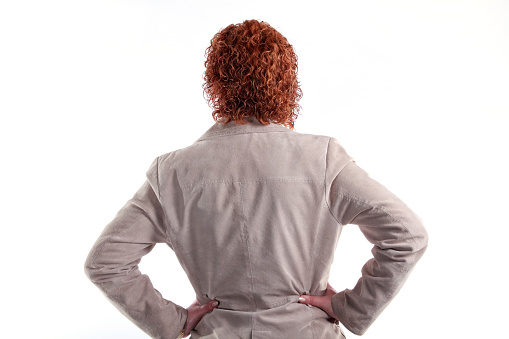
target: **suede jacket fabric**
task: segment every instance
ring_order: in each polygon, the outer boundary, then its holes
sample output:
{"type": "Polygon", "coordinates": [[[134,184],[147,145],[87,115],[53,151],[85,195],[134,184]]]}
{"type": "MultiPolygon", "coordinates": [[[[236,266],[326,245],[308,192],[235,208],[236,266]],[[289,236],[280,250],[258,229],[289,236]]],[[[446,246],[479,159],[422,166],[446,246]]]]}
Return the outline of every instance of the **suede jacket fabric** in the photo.
{"type": "Polygon", "coordinates": [[[220,301],[220,306],[204,316],[191,334],[191,338],[344,338],[340,325],[334,322],[319,308],[297,302],[301,294],[321,295],[325,292],[337,242],[344,225],[355,224],[373,245],[373,257],[362,268],[362,275],[353,289],[347,289],[334,295],[332,301],[333,310],[343,325],[354,334],[362,335],[396,295],[427,247],[427,233],[420,218],[402,201],[358,166],[335,138],[299,133],[277,124],[264,125],[251,117],[246,124],[215,124],[192,145],[157,157],[146,172],[147,180],[104,229],[90,251],[85,262],[85,274],[122,313],[152,338],[175,339],[184,326],[188,310],[164,298],[153,286],[149,277],[138,270],[141,258],[152,250],[156,243],[166,243],[175,253],[196,293],[197,300],[202,304],[214,299],[220,301]]]}

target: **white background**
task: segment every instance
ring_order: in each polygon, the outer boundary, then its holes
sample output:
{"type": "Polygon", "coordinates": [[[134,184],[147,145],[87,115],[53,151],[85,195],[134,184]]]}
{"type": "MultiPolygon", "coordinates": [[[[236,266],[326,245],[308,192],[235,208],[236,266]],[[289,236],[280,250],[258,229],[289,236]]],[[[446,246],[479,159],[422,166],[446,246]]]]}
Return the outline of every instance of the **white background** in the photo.
{"type": "MultiPolygon", "coordinates": [[[[507,265],[508,210],[509,44],[509,2],[484,0],[382,1],[114,1],[110,0],[54,1],[4,1],[0,6],[0,65],[2,253],[1,299],[2,319],[0,338],[147,338],[145,334],[118,312],[86,277],[83,268],[86,255],[104,227],[144,181],[146,170],[156,156],[190,145],[214,123],[202,93],[204,52],[214,34],[228,25],[250,19],[265,20],[289,39],[299,58],[299,77],[304,95],[301,114],[296,123],[296,131],[336,137],[362,168],[400,197],[424,220],[430,237],[428,250],[401,291],[363,338],[500,338],[507,335],[508,276],[507,265]]],[[[193,291],[173,252],[161,243],[139,265],[164,297],[186,307],[195,299],[193,291]]],[[[338,291],[355,286],[362,264],[371,257],[371,246],[354,225],[349,225],[340,238],[330,282],[338,291]]],[[[345,330],[348,338],[356,337],[345,330]]]]}

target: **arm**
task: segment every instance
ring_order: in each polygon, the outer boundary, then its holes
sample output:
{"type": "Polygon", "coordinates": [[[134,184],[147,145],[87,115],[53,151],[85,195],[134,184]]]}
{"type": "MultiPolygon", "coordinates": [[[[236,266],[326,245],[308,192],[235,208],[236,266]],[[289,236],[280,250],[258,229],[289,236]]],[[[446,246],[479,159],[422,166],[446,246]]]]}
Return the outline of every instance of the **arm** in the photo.
{"type": "Polygon", "coordinates": [[[158,198],[159,194],[157,164],[156,158],[147,172],[147,180],[129,201],[122,208],[115,217],[104,229],[90,251],[84,265],[86,275],[101,291],[118,310],[141,329],[153,338],[175,339],[184,327],[187,317],[187,310],[162,297],[159,291],[153,287],[149,277],[139,271],[138,265],[142,257],[150,252],[157,243],[170,243],[166,233],[167,227],[167,221],[158,198]]]}
{"type": "Polygon", "coordinates": [[[421,219],[404,203],[386,188],[373,179],[350,158],[345,162],[345,152],[336,140],[332,139],[330,143],[327,158],[327,201],[331,212],[340,225],[357,224],[365,237],[374,245],[372,251],[373,257],[362,267],[362,275],[353,289],[347,289],[332,296],[331,302],[334,313],[347,329],[356,334],[362,335],[396,295],[427,248],[428,236],[421,219]]]}

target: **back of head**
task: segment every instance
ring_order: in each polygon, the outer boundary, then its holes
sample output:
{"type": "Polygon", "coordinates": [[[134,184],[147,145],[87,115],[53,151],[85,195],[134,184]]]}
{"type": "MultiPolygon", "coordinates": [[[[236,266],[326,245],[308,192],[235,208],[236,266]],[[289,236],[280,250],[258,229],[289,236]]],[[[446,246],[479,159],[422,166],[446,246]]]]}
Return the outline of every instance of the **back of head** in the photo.
{"type": "Polygon", "coordinates": [[[230,25],[217,33],[211,41],[211,45],[206,49],[206,57],[204,78],[205,82],[203,86],[208,103],[213,109],[213,117],[216,122],[227,123],[231,121],[241,124],[245,123],[244,119],[253,115],[261,124],[277,123],[293,129],[295,120],[300,109],[298,102],[301,98],[302,94],[297,77],[297,56],[285,37],[267,23],[254,20],[247,20],[240,24],[230,25]]]}

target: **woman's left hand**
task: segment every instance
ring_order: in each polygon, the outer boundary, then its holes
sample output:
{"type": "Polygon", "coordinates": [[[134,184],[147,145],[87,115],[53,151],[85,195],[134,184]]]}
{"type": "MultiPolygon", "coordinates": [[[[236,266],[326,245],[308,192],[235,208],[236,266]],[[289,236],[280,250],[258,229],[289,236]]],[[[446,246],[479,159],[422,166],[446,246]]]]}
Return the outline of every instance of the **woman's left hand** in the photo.
{"type": "Polygon", "coordinates": [[[325,293],[321,296],[301,295],[299,299],[299,303],[308,304],[317,307],[321,309],[329,315],[329,316],[337,321],[339,321],[338,317],[334,312],[332,307],[332,303],[331,298],[338,292],[327,282],[327,287],[325,293]]]}
{"type": "Polygon", "coordinates": [[[205,314],[211,312],[213,309],[218,307],[219,301],[213,300],[201,306],[196,299],[187,309],[188,314],[187,315],[187,319],[185,325],[185,330],[184,337],[188,336],[190,333],[196,326],[205,314]]]}

